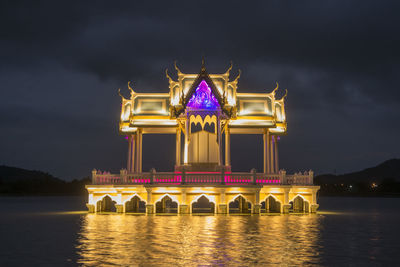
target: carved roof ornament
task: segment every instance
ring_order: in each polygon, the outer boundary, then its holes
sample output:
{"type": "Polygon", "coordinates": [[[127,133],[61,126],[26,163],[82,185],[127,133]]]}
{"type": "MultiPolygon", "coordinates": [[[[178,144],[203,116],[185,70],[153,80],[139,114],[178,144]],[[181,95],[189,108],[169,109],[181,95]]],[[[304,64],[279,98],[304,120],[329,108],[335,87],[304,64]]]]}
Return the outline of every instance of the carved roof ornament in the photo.
{"type": "Polygon", "coordinates": [[[178,74],[178,76],[183,74],[177,66],[176,61],[177,63],[176,59],[174,62],[174,66],[178,74]]]}
{"type": "Polygon", "coordinates": [[[238,74],[236,78],[232,81],[229,83],[236,84],[237,84],[239,79],[241,76],[241,69],[239,69],[238,72],[238,74]]]}
{"type": "Polygon", "coordinates": [[[287,96],[288,91],[289,90],[285,89],[285,93],[284,96],[278,101],[284,101],[287,96]]]}
{"type": "Polygon", "coordinates": [[[121,93],[121,89],[119,87],[118,89],[118,94],[123,100],[127,100],[126,99],[121,93]]]}
{"type": "Polygon", "coordinates": [[[233,65],[232,61],[230,61],[230,65],[226,72],[225,71],[224,75],[229,76],[230,72],[232,69],[233,65]]]}
{"type": "Polygon", "coordinates": [[[136,93],[131,87],[130,85],[130,81],[128,81],[128,87],[131,92],[131,99],[133,99],[135,97],[136,93]]]}
{"type": "Polygon", "coordinates": [[[274,95],[275,95],[276,91],[278,90],[279,86],[278,82],[276,82],[276,88],[270,93],[274,95]]]}

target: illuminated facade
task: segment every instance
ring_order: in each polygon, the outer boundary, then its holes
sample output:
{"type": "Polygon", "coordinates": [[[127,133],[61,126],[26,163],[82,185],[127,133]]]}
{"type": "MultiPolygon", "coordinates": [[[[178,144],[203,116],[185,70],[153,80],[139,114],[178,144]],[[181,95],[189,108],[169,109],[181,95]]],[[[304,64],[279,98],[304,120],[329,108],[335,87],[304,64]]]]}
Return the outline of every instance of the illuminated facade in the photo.
{"type": "Polygon", "coordinates": [[[145,212],[149,214],[157,213],[174,212],[183,214],[199,212],[225,213],[261,213],[316,212],[318,205],[315,196],[320,187],[313,185],[313,171],[289,175],[279,168],[278,153],[278,144],[279,136],[286,134],[287,127],[285,109],[285,95],[280,99],[274,98],[278,87],[268,93],[238,93],[237,87],[240,74],[233,80],[229,80],[232,65],[224,74],[208,74],[203,63],[199,74],[183,74],[175,64],[178,80],[174,80],[166,73],[169,84],[170,93],[137,93],[128,85],[130,92],[130,98],[126,100],[120,93],[122,104],[119,128],[121,134],[128,137],[128,157],[126,169],[122,169],[118,175],[92,170],[92,184],[86,187],[89,193],[88,208],[90,212],[98,212],[114,210],[118,212],[145,212]],[[263,134],[263,172],[258,173],[254,170],[247,173],[236,173],[231,171],[230,152],[230,134],[263,134]],[[143,134],[176,134],[175,172],[157,172],[153,169],[149,172],[142,172],[143,134]]]}

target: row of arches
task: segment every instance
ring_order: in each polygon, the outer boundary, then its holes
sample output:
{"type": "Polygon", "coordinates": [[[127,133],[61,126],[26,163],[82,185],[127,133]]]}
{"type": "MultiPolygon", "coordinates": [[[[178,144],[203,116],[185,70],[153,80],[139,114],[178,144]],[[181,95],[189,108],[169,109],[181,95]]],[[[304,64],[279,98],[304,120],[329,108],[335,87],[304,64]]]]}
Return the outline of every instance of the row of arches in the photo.
{"type": "MultiPolygon", "coordinates": [[[[216,213],[216,203],[203,194],[193,201],[190,206],[190,213],[194,214],[199,213],[216,213]]],[[[251,202],[241,195],[240,195],[228,204],[227,209],[228,213],[232,214],[236,213],[241,214],[251,213],[253,206],[251,202]]],[[[155,203],[155,213],[179,213],[179,206],[178,202],[168,195],[164,195],[160,200],[155,203]]],[[[146,213],[146,202],[144,201],[136,195],[124,203],[124,213],[146,213]]],[[[282,213],[282,207],[281,202],[272,195],[269,195],[265,200],[260,203],[261,205],[260,213],[282,213]]],[[[296,213],[303,213],[309,211],[309,202],[299,195],[289,202],[290,205],[289,212],[296,213]]],[[[112,200],[110,196],[108,194],[96,203],[96,212],[116,212],[116,202],[112,200]]]]}

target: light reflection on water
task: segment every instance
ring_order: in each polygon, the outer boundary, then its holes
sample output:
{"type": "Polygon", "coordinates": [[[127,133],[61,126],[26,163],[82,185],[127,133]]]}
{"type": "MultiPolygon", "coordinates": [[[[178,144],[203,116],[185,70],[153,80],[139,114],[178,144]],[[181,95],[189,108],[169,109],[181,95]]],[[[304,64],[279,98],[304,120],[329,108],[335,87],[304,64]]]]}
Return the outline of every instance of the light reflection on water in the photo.
{"type": "Polygon", "coordinates": [[[79,256],[78,263],[86,265],[112,264],[123,265],[223,265],[274,264],[292,265],[315,264],[319,263],[318,253],[320,249],[318,244],[320,223],[323,217],[319,215],[304,215],[298,216],[292,215],[270,216],[140,216],[124,215],[103,215],[87,214],[82,223],[82,230],[79,236],[77,249],[79,256]]]}
{"type": "Polygon", "coordinates": [[[81,211],[85,206],[86,198],[64,197],[2,197],[0,201],[2,209],[0,217],[0,266],[69,266],[86,265],[90,266],[118,264],[139,266],[170,265],[182,266],[211,265],[239,266],[275,264],[279,265],[368,266],[400,266],[400,211],[400,198],[320,198],[321,211],[313,215],[284,215],[262,216],[255,215],[209,216],[174,216],[96,215],[81,211]]]}

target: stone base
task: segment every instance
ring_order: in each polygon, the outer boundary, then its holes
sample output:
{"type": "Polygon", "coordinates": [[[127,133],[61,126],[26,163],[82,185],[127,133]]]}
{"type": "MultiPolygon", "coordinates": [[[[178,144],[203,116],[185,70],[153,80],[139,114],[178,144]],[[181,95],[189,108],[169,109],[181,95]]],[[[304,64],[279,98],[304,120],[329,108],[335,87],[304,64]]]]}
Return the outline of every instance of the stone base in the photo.
{"type": "Polygon", "coordinates": [[[289,210],[291,206],[290,204],[285,204],[287,205],[283,205],[282,208],[282,213],[286,214],[289,213],[289,210]]]}
{"type": "Polygon", "coordinates": [[[146,213],[149,214],[154,214],[154,204],[146,204],[146,213]]]}
{"type": "Polygon", "coordinates": [[[319,206],[319,204],[312,204],[310,207],[310,212],[312,213],[316,213],[319,206]]]}
{"type": "Polygon", "coordinates": [[[86,204],[87,208],[88,208],[88,212],[91,213],[95,213],[95,205],[91,204],[86,204]]]}
{"type": "Polygon", "coordinates": [[[222,214],[227,214],[227,204],[219,204],[218,207],[217,213],[222,214]]]}
{"type": "Polygon", "coordinates": [[[255,214],[259,214],[261,209],[261,205],[259,204],[255,204],[253,208],[253,213],[255,214]]]}
{"type": "Polygon", "coordinates": [[[189,206],[190,205],[182,204],[180,205],[179,206],[179,213],[182,214],[188,214],[190,213],[189,206]]]}
{"type": "Polygon", "coordinates": [[[121,204],[117,204],[115,205],[116,209],[116,212],[119,213],[123,213],[124,212],[123,209],[123,205],[121,204]]]}

